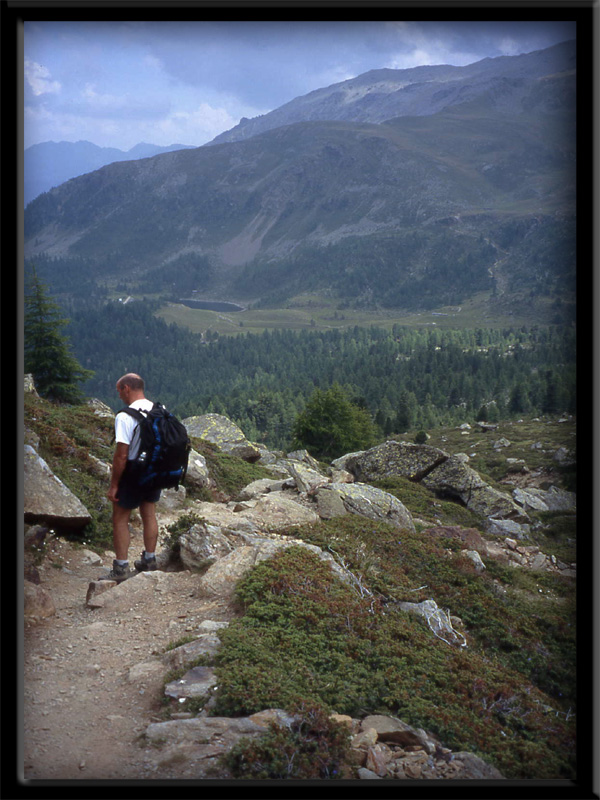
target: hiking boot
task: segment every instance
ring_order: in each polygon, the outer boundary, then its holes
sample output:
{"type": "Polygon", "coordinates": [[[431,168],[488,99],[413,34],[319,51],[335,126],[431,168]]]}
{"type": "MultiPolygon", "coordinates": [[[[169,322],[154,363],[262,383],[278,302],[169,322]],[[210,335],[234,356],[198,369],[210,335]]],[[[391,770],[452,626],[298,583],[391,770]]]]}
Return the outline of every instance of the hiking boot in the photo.
{"type": "Polygon", "coordinates": [[[141,555],[140,559],[135,561],[134,565],[137,572],[148,571],[153,571],[157,569],[156,557],[152,556],[150,559],[146,559],[146,551],[144,550],[141,555]]]}
{"type": "Polygon", "coordinates": [[[120,583],[131,577],[134,573],[130,570],[128,565],[119,565],[115,559],[113,562],[113,567],[108,574],[99,577],[97,580],[101,581],[104,580],[112,580],[120,583]]]}

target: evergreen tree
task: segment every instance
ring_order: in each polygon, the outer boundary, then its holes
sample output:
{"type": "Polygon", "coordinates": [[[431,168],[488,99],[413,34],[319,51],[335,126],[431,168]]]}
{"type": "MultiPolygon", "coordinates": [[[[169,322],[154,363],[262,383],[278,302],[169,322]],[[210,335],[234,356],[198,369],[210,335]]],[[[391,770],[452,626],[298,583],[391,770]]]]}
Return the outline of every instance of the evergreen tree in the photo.
{"type": "Polygon", "coordinates": [[[24,369],[26,374],[32,373],[38,393],[49,400],[74,404],[84,401],[84,396],[77,384],[87,380],[93,376],[93,371],[84,369],[70,351],[69,340],[59,332],[69,321],[61,317],[59,307],[49,296],[47,288],[40,280],[33,267],[25,296],[24,335],[24,369]]]}
{"type": "Polygon", "coordinates": [[[368,448],[376,442],[376,431],[368,411],[351,402],[339,384],[334,384],[331,388],[325,391],[317,389],[312,395],[302,413],[298,415],[293,429],[294,447],[304,447],[314,456],[332,459],[355,450],[368,448]]]}

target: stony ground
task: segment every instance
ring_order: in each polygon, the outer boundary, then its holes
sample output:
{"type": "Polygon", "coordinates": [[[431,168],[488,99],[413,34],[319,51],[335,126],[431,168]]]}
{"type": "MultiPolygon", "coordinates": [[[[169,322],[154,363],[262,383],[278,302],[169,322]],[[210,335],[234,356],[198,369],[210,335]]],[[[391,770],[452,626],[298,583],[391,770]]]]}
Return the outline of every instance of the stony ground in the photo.
{"type": "MultiPolygon", "coordinates": [[[[101,566],[87,565],[82,549],[73,547],[63,540],[49,537],[45,561],[38,568],[42,587],[51,594],[57,614],[24,629],[24,779],[29,780],[72,780],[164,778],[157,755],[145,747],[143,735],[149,723],[164,720],[163,677],[158,671],[134,679],[129,670],[164,651],[166,645],[194,632],[204,620],[227,621],[232,615],[226,604],[201,600],[194,589],[199,577],[188,572],[171,573],[168,577],[169,591],[162,591],[158,583],[149,591],[131,592],[116,605],[92,609],[85,606],[88,584],[110,569],[112,554],[105,555],[101,566]]],[[[139,530],[133,530],[130,561],[139,555],[143,546],[139,530]]],[[[130,581],[143,581],[145,576],[137,576],[130,581]]]]}

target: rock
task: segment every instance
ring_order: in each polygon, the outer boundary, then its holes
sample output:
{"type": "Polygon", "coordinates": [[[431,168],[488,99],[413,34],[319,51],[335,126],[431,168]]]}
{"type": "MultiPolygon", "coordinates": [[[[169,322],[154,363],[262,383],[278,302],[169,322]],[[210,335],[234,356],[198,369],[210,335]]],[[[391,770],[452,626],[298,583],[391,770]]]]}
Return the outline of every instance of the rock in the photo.
{"type": "Polygon", "coordinates": [[[358,768],[358,775],[361,780],[371,780],[375,779],[379,780],[383,779],[379,775],[365,767],[358,768]]]}
{"type": "Polygon", "coordinates": [[[331,482],[336,483],[353,483],[355,479],[352,473],[342,469],[337,469],[333,468],[331,472],[331,482]]]}
{"type": "Polygon", "coordinates": [[[24,374],[24,391],[27,395],[27,393],[32,394],[36,397],[40,397],[39,396],[35,387],[33,376],[32,374],[24,374]]]}
{"type": "Polygon", "coordinates": [[[471,753],[465,752],[456,752],[453,757],[453,763],[459,766],[459,770],[455,777],[459,779],[480,780],[493,780],[504,779],[504,777],[497,769],[483,761],[483,760],[471,753]]]}
{"type": "Polygon", "coordinates": [[[258,537],[250,537],[248,544],[238,547],[226,556],[220,559],[208,569],[200,579],[198,586],[201,594],[229,599],[234,593],[237,582],[256,564],[273,556],[280,551],[291,546],[300,546],[308,549],[330,564],[332,568],[340,578],[346,582],[351,582],[350,578],[343,568],[338,565],[330,554],[324,552],[318,547],[301,542],[288,539],[274,539],[258,537]]]}
{"type": "Polygon", "coordinates": [[[259,460],[262,454],[259,448],[247,440],[242,430],[226,416],[211,413],[205,415],[189,417],[181,421],[187,430],[190,437],[200,438],[217,446],[221,452],[231,454],[249,462],[255,462],[259,460]]]}
{"type": "Polygon", "coordinates": [[[546,555],[542,553],[539,553],[533,557],[529,564],[530,569],[534,571],[542,571],[548,569],[551,563],[546,555]]]}
{"type": "Polygon", "coordinates": [[[513,490],[512,494],[515,502],[522,506],[525,510],[544,511],[549,510],[547,505],[541,495],[540,490],[530,489],[522,489],[518,488],[513,490]]]}
{"type": "Polygon", "coordinates": [[[345,484],[341,483],[337,484],[331,483],[318,489],[316,493],[318,509],[323,509],[324,514],[338,516],[341,508],[337,500],[333,499],[330,495],[337,495],[347,513],[355,514],[375,520],[387,522],[403,529],[414,531],[415,527],[410,513],[406,508],[395,496],[374,487],[361,483],[345,484]]]}
{"type": "Polygon", "coordinates": [[[436,466],[450,458],[448,453],[428,445],[420,445],[390,440],[362,453],[347,457],[344,462],[333,462],[352,473],[357,481],[365,482],[391,476],[398,475],[415,481],[420,480],[436,466]]]}
{"type": "Polygon", "coordinates": [[[347,510],[340,493],[331,489],[332,483],[328,491],[317,491],[316,496],[318,515],[323,519],[331,519],[337,517],[343,516],[349,513],[347,510]]]}
{"type": "Polygon", "coordinates": [[[100,565],[103,563],[101,557],[96,553],[87,549],[83,549],[82,552],[83,558],[82,563],[86,565],[100,565]]]}
{"type": "Polygon", "coordinates": [[[490,517],[486,522],[485,529],[488,533],[500,536],[504,536],[508,535],[513,536],[519,539],[529,539],[530,526],[526,524],[522,524],[508,519],[495,519],[490,517]]]}
{"type": "Polygon", "coordinates": [[[363,455],[366,451],[358,451],[351,453],[347,454],[340,457],[331,462],[334,469],[342,470],[347,471],[347,463],[351,460],[359,457],[363,455]]]}
{"type": "Polygon", "coordinates": [[[186,506],[186,491],[184,486],[180,485],[177,489],[173,488],[166,489],[162,489],[160,498],[157,504],[157,513],[168,511],[180,511],[186,506]]]}
{"type": "Polygon", "coordinates": [[[49,526],[64,527],[76,529],[85,527],[91,520],[91,516],[83,504],[53,473],[46,463],[30,445],[24,445],[24,518],[27,523],[45,523],[49,526]]]}
{"type": "Polygon", "coordinates": [[[49,531],[48,527],[41,525],[34,526],[25,526],[24,533],[24,545],[25,549],[36,549],[38,550],[44,545],[46,536],[49,531]]]}
{"type": "Polygon", "coordinates": [[[272,492],[260,497],[254,507],[242,513],[243,517],[258,530],[265,531],[279,531],[290,527],[316,523],[319,518],[315,512],[292,499],[284,492],[272,492]]]}
{"type": "Polygon", "coordinates": [[[220,751],[224,753],[232,747],[243,736],[254,737],[264,735],[265,727],[246,717],[233,718],[211,717],[195,717],[190,719],[176,720],[159,723],[151,723],[144,732],[148,742],[166,745],[189,744],[200,750],[208,745],[218,742],[221,746],[220,751]]]}
{"type": "Polygon", "coordinates": [[[416,729],[397,718],[385,715],[369,715],[362,721],[361,728],[367,730],[374,730],[377,735],[377,741],[398,745],[404,748],[414,746],[422,749],[428,753],[434,752],[436,741],[420,729],[416,729]]]}
{"type": "Polygon", "coordinates": [[[186,673],[179,679],[168,683],[165,687],[165,695],[175,699],[184,698],[201,697],[206,695],[212,691],[217,685],[217,679],[214,670],[209,667],[198,666],[193,668],[186,673]]]}
{"type": "Polygon", "coordinates": [[[233,547],[228,538],[217,528],[200,523],[194,525],[185,533],[181,534],[178,540],[179,546],[179,557],[184,568],[192,570],[201,570],[206,569],[217,560],[232,551],[233,547]]]}
{"type": "Polygon", "coordinates": [[[493,447],[495,450],[499,450],[499,449],[511,446],[511,442],[505,438],[503,436],[502,438],[493,443],[493,447]]]}
{"type": "Polygon", "coordinates": [[[402,610],[416,615],[425,619],[433,633],[447,643],[453,645],[462,647],[466,647],[466,641],[464,636],[454,630],[449,612],[443,610],[438,607],[434,600],[431,598],[420,603],[402,602],[398,603],[398,607],[402,610]]]}
{"type": "Polygon", "coordinates": [[[478,473],[460,460],[453,456],[448,458],[430,471],[420,483],[439,495],[457,499],[468,508],[481,516],[503,518],[509,517],[522,521],[528,521],[528,517],[521,507],[514,502],[511,497],[491,487],[480,477],[478,473]]]}
{"type": "Polygon", "coordinates": [[[44,619],[56,614],[56,608],[49,592],[40,586],[26,580],[24,582],[24,619],[26,623],[33,624],[39,623],[44,619]]]}
{"type": "Polygon", "coordinates": [[[568,449],[564,447],[559,447],[553,455],[553,460],[562,466],[572,466],[576,464],[576,460],[572,453],[568,449]]]}
{"type": "Polygon", "coordinates": [[[282,709],[268,709],[254,713],[248,717],[249,720],[267,730],[271,724],[277,724],[279,727],[290,728],[295,719],[294,715],[290,714],[282,709]]]}
{"type": "Polygon", "coordinates": [[[90,453],[88,455],[90,462],[90,467],[92,472],[97,476],[104,479],[109,479],[111,472],[111,466],[105,462],[102,461],[90,453]]]}
{"type": "Polygon", "coordinates": [[[391,756],[390,750],[384,745],[380,744],[376,744],[368,749],[365,767],[380,777],[385,777],[387,774],[388,766],[391,756]]]}
{"type": "Polygon", "coordinates": [[[471,561],[475,565],[476,572],[481,573],[486,569],[485,565],[481,559],[479,552],[475,550],[462,550],[463,555],[471,561]]]}
{"type": "Polygon", "coordinates": [[[287,454],[287,459],[290,460],[303,463],[315,471],[320,472],[319,462],[309,454],[307,450],[296,450],[298,451],[293,451],[287,454]]]}
{"type": "Polygon", "coordinates": [[[553,486],[548,489],[544,499],[548,506],[550,511],[576,511],[576,494],[553,486]]]}
{"type": "Polygon", "coordinates": [[[220,640],[216,633],[206,633],[201,635],[195,640],[168,651],[161,656],[162,662],[171,669],[180,669],[188,665],[200,656],[214,656],[220,647],[220,640]]]}
{"type": "Polygon", "coordinates": [[[293,486],[291,481],[269,479],[267,478],[254,481],[242,489],[239,493],[237,498],[239,501],[257,499],[260,495],[268,493],[272,491],[282,491],[287,486],[293,486]]]}
{"type": "Polygon", "coordinates": [[[529,471],[525,461],[523,459],[511,458],[507,458],[507,471],[510,473],[528,473],[529,471]]]}
{"type": "Polygon", "coordinates": [[[224,621],[204,620],[198,625],[198,630],[203,631],[209,633],[214,633],[219,630],[229,627],[229,622],[224,621]]]}
{"type": "Polygon", "coordinates": [[[496,430],[498,427],[498,425],[494,423],[490,423],[482,421],[481,421],[477,423],[477,424],[480,429],[485,432],[490,431],[496,430]]]}
{"type": "Polygon", "coordinates": [[[184,485],[197,489],[210,486],[211,481],[205,457],[200,454],[192,448],[189,455],[187,472],[184,481],[184,485]]]}
{"type": "Polygon", "coordinates": [[[88,406],[93,409],[95,415],[102,418],[114,419],[115,414],[110,407],[98,399],[96,398],[92,398],[87,401],[88,406]]]}
{"type": "Polygon", "coordinates": [[[299,492],[304,493],[313,493],[321,486],[328,483],[329,479],[313,468],[299,461],[287,460],[286,465],[289,473],[295,482],[299,492]]]}
{"type": "Polygon", "coordinates": [[[102,581],[93,581],[89,584],[86,596],[86,605],[91,608],[103,608],[105,602],[104,593],[117,585],[117,581],[111,581],[106,580],[102,581]]]}

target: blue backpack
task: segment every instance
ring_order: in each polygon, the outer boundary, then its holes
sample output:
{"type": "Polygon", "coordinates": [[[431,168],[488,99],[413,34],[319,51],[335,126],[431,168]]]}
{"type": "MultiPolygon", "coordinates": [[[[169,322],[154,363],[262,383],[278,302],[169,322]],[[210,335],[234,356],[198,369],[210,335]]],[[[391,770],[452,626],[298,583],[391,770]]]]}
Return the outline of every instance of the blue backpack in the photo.
{"type": "Polygon", "coordinates": [[[137,457],[127,463],[127,479],[137,484],[140,488],[155,489],[178,488],[183,481],[186,475],[191,444],[186,428],[175,416],[159,403],[154,403],[153,408],[146,413],[126,406],[120,410],[133,417],[139,422],[140,436],[140,445],[137,457]]]}

